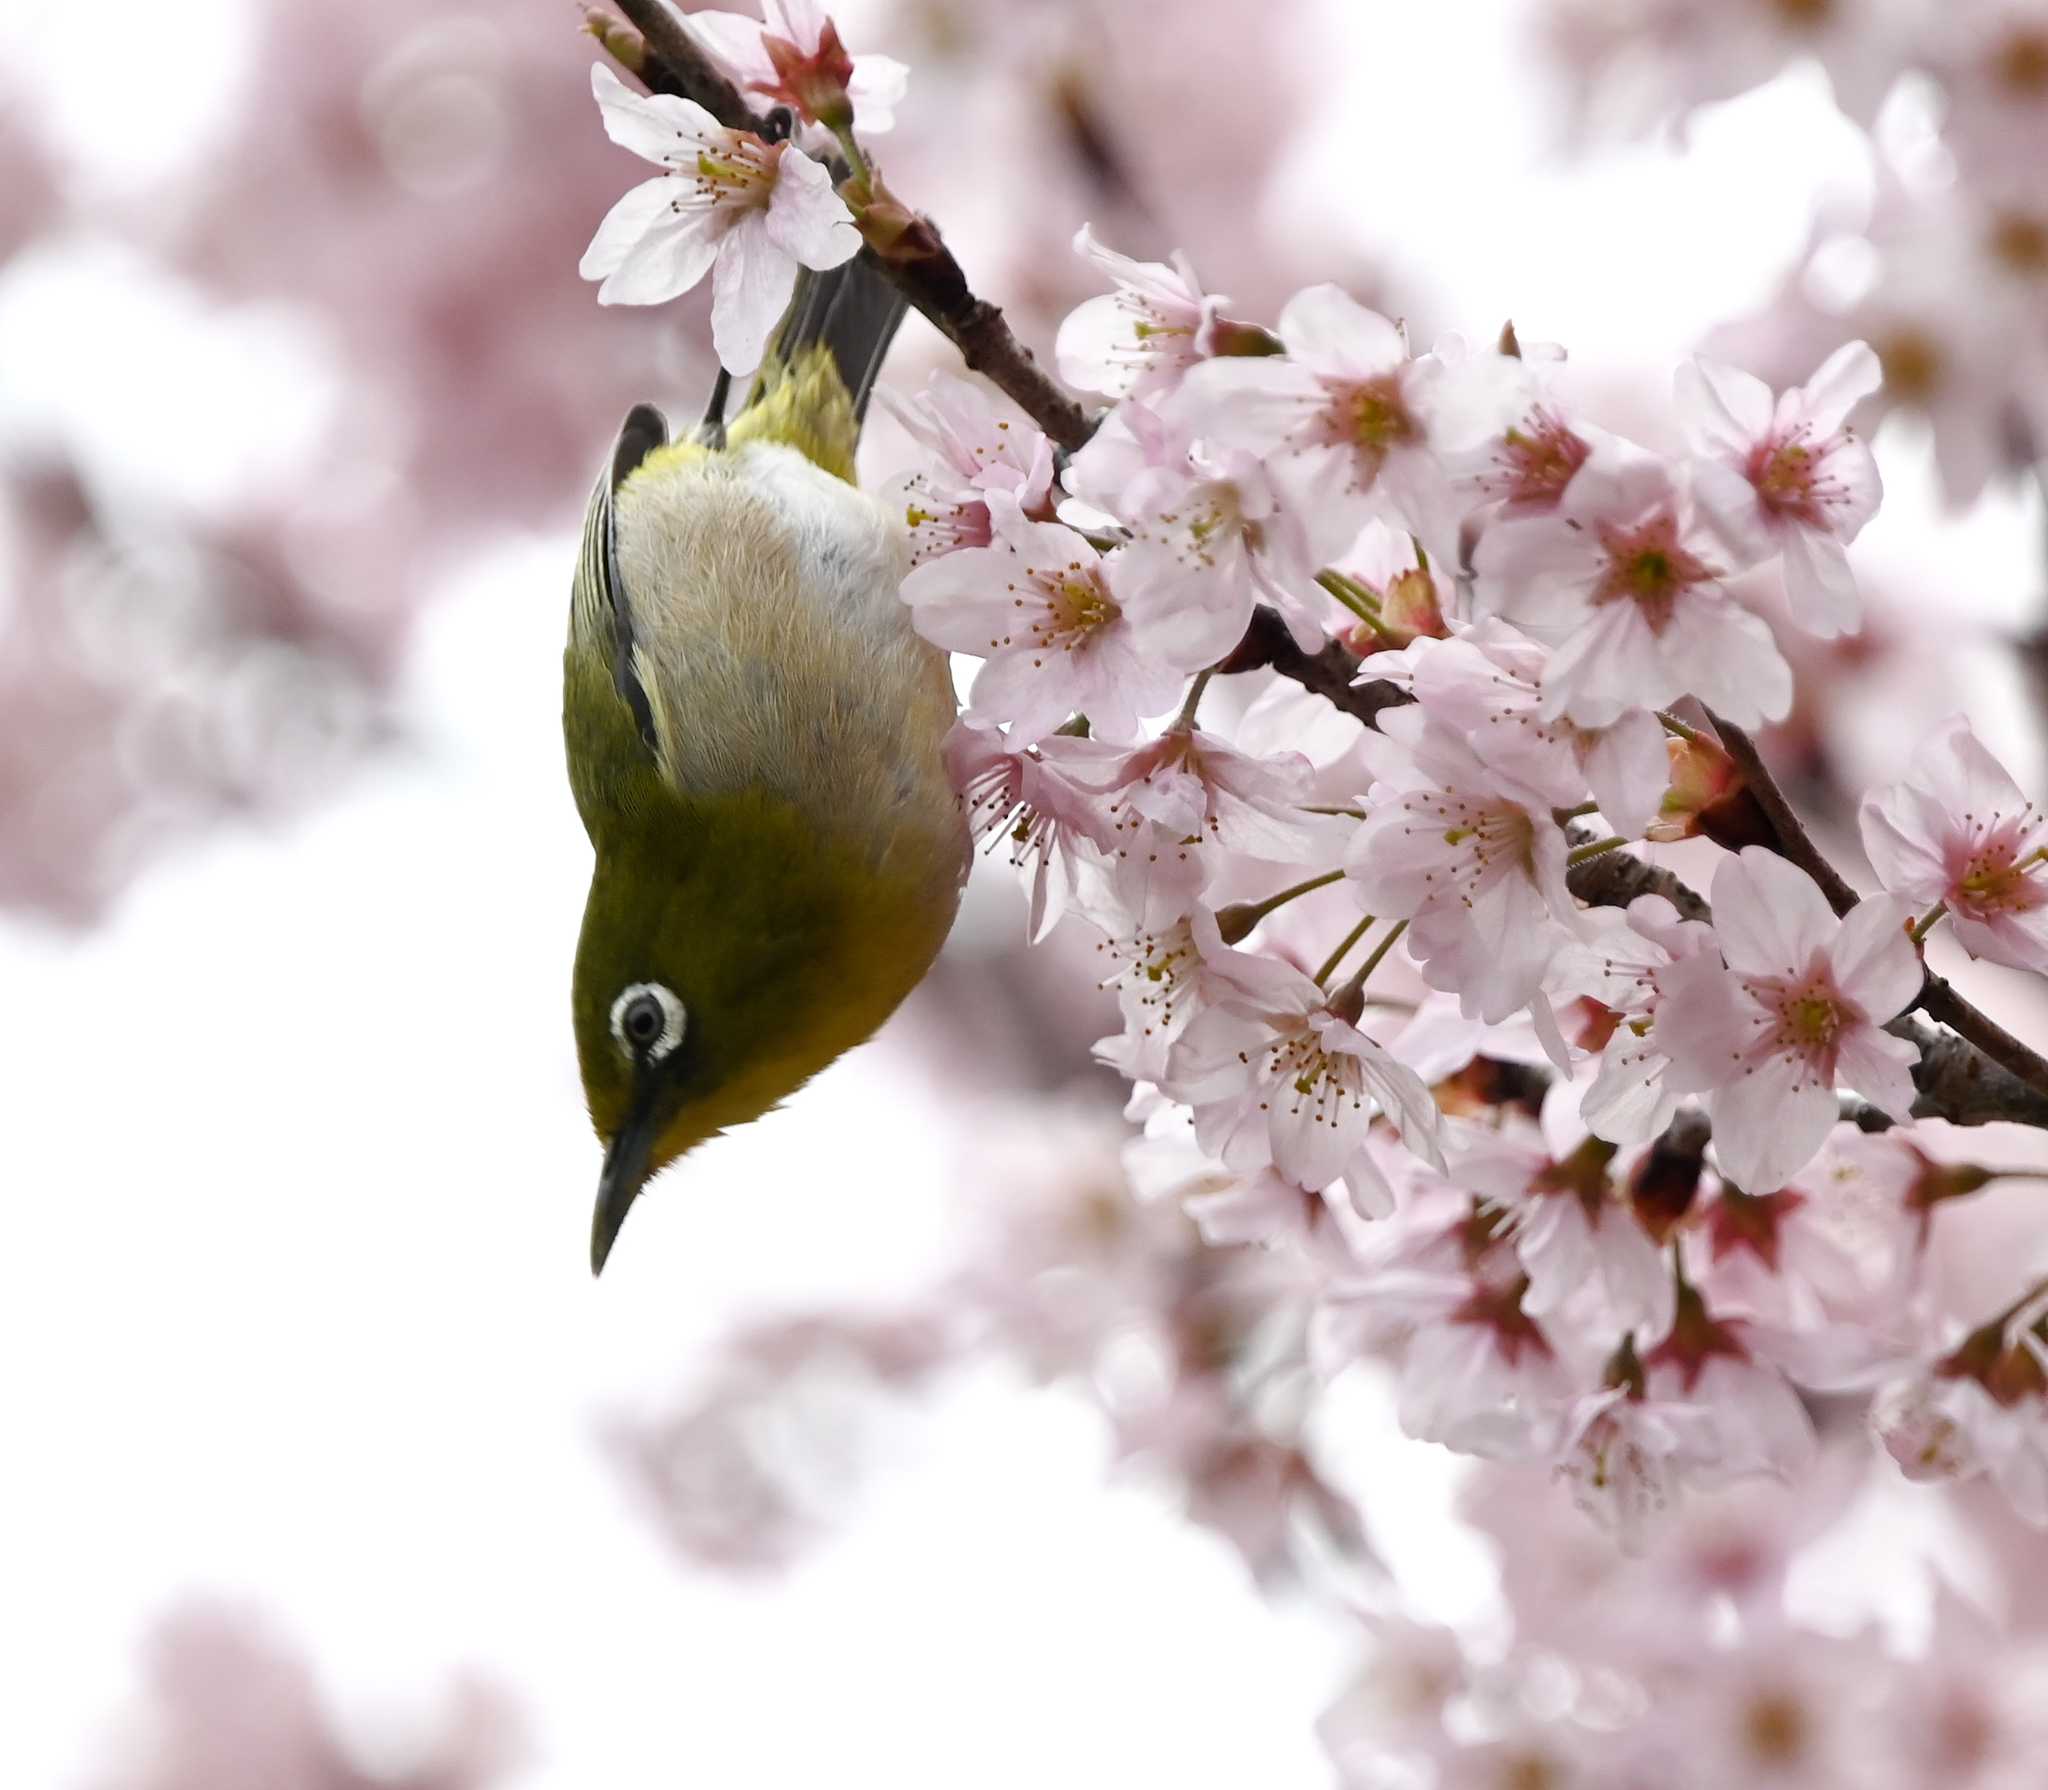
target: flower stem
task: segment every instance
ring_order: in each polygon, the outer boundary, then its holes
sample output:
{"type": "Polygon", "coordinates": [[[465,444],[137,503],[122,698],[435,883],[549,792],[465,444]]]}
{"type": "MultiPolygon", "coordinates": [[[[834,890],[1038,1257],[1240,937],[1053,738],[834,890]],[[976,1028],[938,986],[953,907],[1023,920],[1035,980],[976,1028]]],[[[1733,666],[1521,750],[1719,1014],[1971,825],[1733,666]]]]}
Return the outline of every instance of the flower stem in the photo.
{"type": "Polygon", "coordinates": [[[835,135],[853,178],[858,181],[863,191],[871,192],[873,183],[871,170],[859,146],[850,123],[835,129],[835,135]]]}
{"type": "Polygon", "coordinates": [[[1629,841],[1617,835],[1574,846],[1567,854],[1567,865],[1576,865],[1626,845],[1629,841]]]}
{"type": "Polygon", "coordinates": [[[1224,941],[1228,944],[1238,943],[1265,917],[1284,904],[1341,880],[1345,873],[1339,868],[1281,890],[1257,903],[1241,903],[1219,910],[1217,917],[1224,941]]]}
{"type": "Polygon", "coordinates": [[[1405,918],[1397,923],[1376,945],[1371,953],[1347,986],[1347,991],[1353,992],[1362,991],[1366,982],[1407,928],[1409,923],[1405,918]]]}
{"type": "Polygon", "coordinates": [[[1192,681],[1182,705],[1170,727],[1170,732],[1185,732],[1193,729],[1199,704],[1210,680],[1215,675],[1213,667],[1199,672],[1192,681]]]}
{"type": "Polygon", "coordinates": [[[1938,901],[1930,910],[1916,921],[1911,928],[1909,936],[1916,945],[1922,943],[1934,927],[1947,912],[1945,902],[1938,901]]]}
{"type": "Polygon", "coordinates": [[[1368,914],[1355,926],[1335,948],[1317,971],[1314,978],[1319,985],[1325,984],[1348,952],[1376,922],[1376,916],[1368,914]]]}
{"type": "Polygon", "coordinates": [[[1358,583],[1333,568],[1326,568],[1316,574],[1317,584],[1369,627],[1379,632],[1380,621],[1377,604],[1358,583]]]}

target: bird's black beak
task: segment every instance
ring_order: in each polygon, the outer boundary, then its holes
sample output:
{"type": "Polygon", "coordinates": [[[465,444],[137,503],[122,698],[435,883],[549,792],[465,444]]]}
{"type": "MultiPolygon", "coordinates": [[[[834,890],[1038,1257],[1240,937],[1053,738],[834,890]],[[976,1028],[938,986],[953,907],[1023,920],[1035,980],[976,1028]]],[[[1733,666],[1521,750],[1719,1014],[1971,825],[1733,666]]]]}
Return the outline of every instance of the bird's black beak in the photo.
{"type": "Polygon", "coordinates": [[[642,1086],[627,1117],[610,1143],[601,1173],[593,1217],[591,1237],[591,1264],[593,1276],[601,1273],[627,1215],[648,1177],[660,1125],[651,1089],[642,1086]]]}

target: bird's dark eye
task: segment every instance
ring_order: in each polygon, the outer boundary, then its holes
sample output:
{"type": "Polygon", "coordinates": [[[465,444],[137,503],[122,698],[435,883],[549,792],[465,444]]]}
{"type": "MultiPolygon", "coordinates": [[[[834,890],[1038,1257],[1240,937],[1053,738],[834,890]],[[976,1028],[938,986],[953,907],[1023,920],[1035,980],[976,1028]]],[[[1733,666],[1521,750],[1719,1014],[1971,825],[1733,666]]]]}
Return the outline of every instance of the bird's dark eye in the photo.
{"type": "Polygon", "coordinates": [[[666,1056],[681,1042],[687,1017],[681,1002],[670,990],[660,984],[638,983],[625,988],[613,1003],[610,1018],[614,1038],[627,1055],[655,1062],[666,1056]]]}

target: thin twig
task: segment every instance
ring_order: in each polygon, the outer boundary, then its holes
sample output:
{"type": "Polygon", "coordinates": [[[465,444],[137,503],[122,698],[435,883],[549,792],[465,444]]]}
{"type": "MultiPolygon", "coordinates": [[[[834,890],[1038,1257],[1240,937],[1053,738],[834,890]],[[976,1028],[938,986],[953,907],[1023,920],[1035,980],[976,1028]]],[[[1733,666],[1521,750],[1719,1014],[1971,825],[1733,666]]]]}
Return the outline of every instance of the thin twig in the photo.
{"type": "Polygon", "coordinates": [[[1780,853],[1813,878],[1837,916],[1845,915],[1859,902],[1858,894],[1823,856],[1764,762],[1752,738],[1744,731],[1709,709],[1708,714],[1724,747],[1771,825],[1780,853]]]}
{"type": "Polygon", "coordinates": [[[1315,653],[1306,653],[1295,643],[1284,621],[1272,608],[1256,608],[1244,638],[1217,669],[1226,674],[1269,668],[1328,700],[1337,708],[1374,727],[1381,711],[1413,702],[1410,691],[1383,678],[1354,685],[1359,661],[1338,642],[1329,643],[1315,653]]]}

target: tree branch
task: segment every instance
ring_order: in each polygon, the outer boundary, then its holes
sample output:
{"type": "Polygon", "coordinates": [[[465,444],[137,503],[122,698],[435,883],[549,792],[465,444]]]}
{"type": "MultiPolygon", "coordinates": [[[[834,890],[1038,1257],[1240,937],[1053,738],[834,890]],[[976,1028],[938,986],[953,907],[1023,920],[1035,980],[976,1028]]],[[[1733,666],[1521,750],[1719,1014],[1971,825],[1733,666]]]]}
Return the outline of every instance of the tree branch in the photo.
{"type": "Polygon", "coordinates": [[[1359,661],[1340,643],[1332,641],[1313,654],[1301,651],[1279,614],[1267,606],[1256,608],[1245,636],[1216,670],[1225,674],[1270,668],[1372,727],[1382,711],[1412,703],[1411,693],[1388,680],[1373,680],[1363,685],[1354,685],[1359,661]]]}
{"type": "MultiPolygon", "coordinates": [[[[1773,777],[1751,737],[1710,710],[1709,715],[1727,751],[1769,821],[1780,853],[1812,877],[1837,915],[1845,915],[1860,902],[1858,894],[1825,859],[1773,777]]],[[[1946,980],[1929,972],[1914,1005],[1964,1038],[2039,1095],[2048,1100],[2048,1062],[1960,996],[1946,980]]]]}
{"type": "MultiPolygon", "coordinates": [[[[973,295],[961,267],[930,220],[904,212],[881,242],[878,231],[865,231],[876,267],[956,346],[968,368],[980,372],[1013,399],[1059,448],[1072,453],[1085,443],[1093,428],[1083,407],[1044,372],[1008,326],[999,308],[973,295]]],[[[728,127],[772,136],[770,122],[751,108],[745,98],[661,0],[616,0],[619,9],[643,35],[645,53],[639,75],[652,91],[681,95],[703,106],[728,127]]]]}

